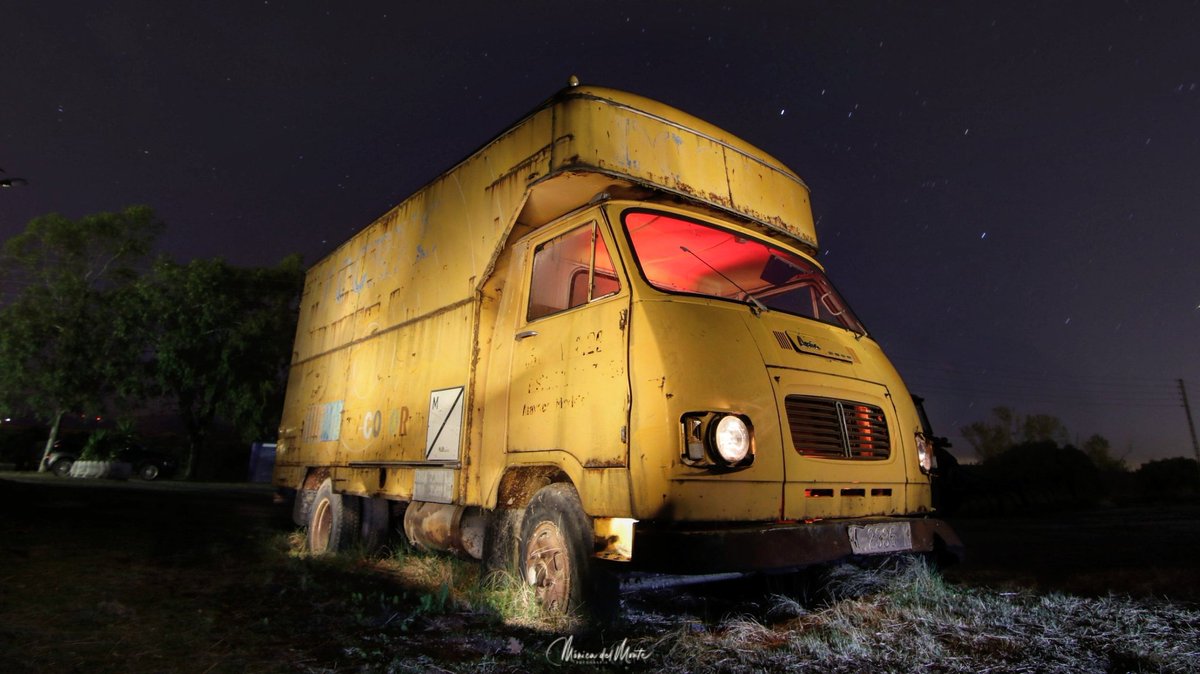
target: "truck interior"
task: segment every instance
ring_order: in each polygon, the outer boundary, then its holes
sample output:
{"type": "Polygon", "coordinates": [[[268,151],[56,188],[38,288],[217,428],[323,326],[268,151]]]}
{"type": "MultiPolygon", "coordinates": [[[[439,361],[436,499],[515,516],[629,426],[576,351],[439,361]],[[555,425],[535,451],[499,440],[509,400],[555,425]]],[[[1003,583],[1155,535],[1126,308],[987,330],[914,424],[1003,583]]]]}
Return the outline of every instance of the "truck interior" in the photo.
{"type": "Polygon", "coordinates": [[[817,320],[865,335],[866,331],[819,267],[799,256],[768,243],[697,221],[653,211],[629,210],[623,218],[639,267],[647,281],[656,288],[671,293],[698,295],[751,303],[769,309],[817,320]]]}

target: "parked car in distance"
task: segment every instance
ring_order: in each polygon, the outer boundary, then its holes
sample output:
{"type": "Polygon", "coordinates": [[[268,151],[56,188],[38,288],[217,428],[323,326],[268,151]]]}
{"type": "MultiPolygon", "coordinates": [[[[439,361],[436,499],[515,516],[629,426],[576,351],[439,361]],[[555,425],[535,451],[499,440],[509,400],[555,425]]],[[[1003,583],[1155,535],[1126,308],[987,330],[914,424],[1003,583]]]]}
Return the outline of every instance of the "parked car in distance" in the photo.
{"type": "Polygon", "coordinates": [[[64,477],[69,474],[74,463],[78,459],[87,438],[71,435],[62,437],[55,441],[52,452],[41,461],[49,471],[60,477],[64,477]]]}
{"type": "Polygon", "coordinates": [[[116,460],[130,463],[133,467],[133,473],[143,480],[152,481],[162,477],[172,477],[178,465],[177,461],[174,456],[159,450],[148,449],[137,445],[130,445],[118,451],[115,455],[116,460]]]}
{"type": "MultiPolygon", "coordinates": [[[[173,455],[161,450],[147,448],[125,437],[113,435],[104,439],[105,444],[117,445],[105,452],[114,461],[130,463],[133,473],[143,480],[149,481],[172,476],[178,467],[178,462],[173,455]]],[[[63,477],[69,475],[72,467],[82,453],[80,447],[60,447],[60,443],[56,443],[55,449],[44,461],[48,469],[58,476],[63,477]]]]}
{"type": "Polygon", "coordinates": [[[78,453],[68,450],[55,450],[42,461],[52,473],[60,477],[64,477],[69,474],[74,463],[78,458],[78,453]]]}

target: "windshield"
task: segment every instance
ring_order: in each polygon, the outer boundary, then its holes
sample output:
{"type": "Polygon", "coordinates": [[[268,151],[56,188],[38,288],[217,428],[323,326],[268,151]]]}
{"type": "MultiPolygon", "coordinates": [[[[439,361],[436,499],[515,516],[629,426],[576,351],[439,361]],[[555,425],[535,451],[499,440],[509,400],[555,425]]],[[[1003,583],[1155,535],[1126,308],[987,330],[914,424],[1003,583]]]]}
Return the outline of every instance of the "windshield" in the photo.
{"type": "Polygon", "coordinates": [[[699,295],[746,303],[816,320],[863,334],[865,330],[819,268],[804,258],[759,240],[713,226],[667,214],[647,211],[627,211],[622,218],[638,263],[646,280],[656,288],[667,292],[699,295]]]}

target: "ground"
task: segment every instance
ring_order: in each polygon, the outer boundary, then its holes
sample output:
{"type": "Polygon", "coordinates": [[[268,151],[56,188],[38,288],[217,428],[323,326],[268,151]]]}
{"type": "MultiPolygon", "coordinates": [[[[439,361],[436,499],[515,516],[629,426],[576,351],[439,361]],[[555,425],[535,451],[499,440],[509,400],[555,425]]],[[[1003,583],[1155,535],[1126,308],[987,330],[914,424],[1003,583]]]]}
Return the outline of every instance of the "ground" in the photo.
{"type": "Polygon", "coordinates": [[[675,590],[625,597],[621,617],[613,624],[589,629],[540,620],[521,607],[521,594],[479,579],[477,566],[395,548],[391,554],[313,559],[296,552],[297,533],[286,505],[275,504],[269,486],[95,481],[10,473],[0,475],[0,672],[274,672],[559,671],[564,658],[577,669],[738,670],[747,668],[848,671],[865,668],[973,671],[991,663],[1003,669],[1192,671],[1200,651],[1200,569],[1200,505],[1093,511],[1043,518],[962,520],[955,523],[971,554],[969,562],[940,575],[919,565],[901,568],[896,579],[848,574],[813,592],[814,584],[756,580],[686,592],[675,590]],[[899,636],[912,631],[925,641],[899,636]]]}
{"type": "Polygon", "coordinates": [[[1088,596],[1102,596],[1112,593],[1200,602],[1200,502],[1075,511],[1048,516],[1002,517],[952,520],[968,550],[967,563],[947,570],[946,576],[953,581],[1004,588],[1033,588],[1044,592],[1059,591],[1088,596]]]}

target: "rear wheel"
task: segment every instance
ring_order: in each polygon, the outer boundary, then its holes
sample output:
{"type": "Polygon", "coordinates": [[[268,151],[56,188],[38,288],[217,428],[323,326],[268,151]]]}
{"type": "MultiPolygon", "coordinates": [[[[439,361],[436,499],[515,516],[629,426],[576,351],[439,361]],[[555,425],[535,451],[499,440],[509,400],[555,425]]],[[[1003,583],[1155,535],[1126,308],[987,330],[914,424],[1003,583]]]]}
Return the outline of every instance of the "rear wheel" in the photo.
{"type": "Polygon", "coordinates": [[[158,465],[152,463],[148,463],[141,466],[138,470],[138,474],[141,479],[147,481],[152,481],[158,478],[161,472],[158,465]]]}
{"type": "Polygon", "coordinates": [[[390,512],[390,502],[383,498],[359,498],[361,526],[360,536],[365,552],[373,553],[385,544],[389,536],[391,523],[390,512]]]}
{"type": "Polygon", "coordinates": [[[353,545],[359,532],[360,520],[357,499],[332,492],[332,481],[326,479],[318,489],[310,510],[306,541],[308,551],[313,554],[323,554],[345,550],[353,545]]]}

